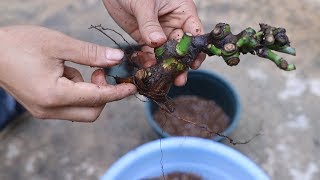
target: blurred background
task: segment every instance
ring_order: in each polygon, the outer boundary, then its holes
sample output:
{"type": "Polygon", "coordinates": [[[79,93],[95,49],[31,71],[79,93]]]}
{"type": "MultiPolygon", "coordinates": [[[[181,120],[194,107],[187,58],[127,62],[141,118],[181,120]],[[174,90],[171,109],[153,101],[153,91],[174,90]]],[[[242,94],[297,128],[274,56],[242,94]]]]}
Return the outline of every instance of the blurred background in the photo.
{"type": "MultiPolygon", "coordinates": [[[[224,143],[235,148],[250,158],[263,168],[273,179],[288,179],[305,180],[318,179],[320,175],[320,123],[319,119],[320,87],[320,47],[319,23],[320,15],[320,0],[259,0],[255,1],[243,0],[236,1],[216,0],[197,0],[198,13],[208,33],[219,22],[225,22],[230,24],[235,34],[249,26],[255,29],[259,29],[258,23],[262,22],[286,28],[291,41],[297,52],[297,57],[283,56],[290,62],[296,64],[298,70],[291,72],[282,71],[269,61],[250,55],[242,56],[240,64],[235,67],[229,67],[219,57],[211,57],[207,59],[201,68],[215,72],[226,78],[236,89],[240,95],[243,108],[240,123],[231,137],[237,140],[247,140],[259,132],[263,133],[247,144],[233,146],[224,141],[224,143]]],[[[99,118],[96,122],[87,124],[56,120],[37,120],[26,114],[18,118],[0,133],[0,179],[98,179],[113,162],[130,150],[142,144],[158,138],[147,123],[144,112],[144,103],[133,96],[123,100],[108,104],[99,118]]],[[[1,0],[0,5],[0,26],[23,24],[40,25],[60,31],[75,38],[107,46],[115,46],[112,42],[97,32],[87,28],[91,25],[102,24],[107,27],[123,32],[110,17],[100,0],[1,0]]],[[[87,67],[73,65],[79,68],[88,81],[94,69],[87,67]]],[[[125,39],[132,41],[126,34],[125,39]]]]}

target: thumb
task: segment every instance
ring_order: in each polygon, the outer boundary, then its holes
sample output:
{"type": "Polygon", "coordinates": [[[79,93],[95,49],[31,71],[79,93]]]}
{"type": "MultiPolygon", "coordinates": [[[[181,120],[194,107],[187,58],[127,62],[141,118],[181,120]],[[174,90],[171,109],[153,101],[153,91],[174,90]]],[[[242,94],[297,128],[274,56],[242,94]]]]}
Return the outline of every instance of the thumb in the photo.
{"type": "Polygon", "coordinates": [[[120,63],[124,55],[123,51],[116,49],[102,46],[92,43],[81,41],[70,37],[65,35],[63,35],[53,40],[57,42],[55,42],[56,51],[54,53],[54,57],[65,60],[71,61],[75,63],[80,64],[97,67],[108,67],[116,65],[120,63]]]}
{"type": "Polygon", "coordinates": [[[139,1],[136,4],[135,8],[134,13],[137,19],[138,24],[140,33],[142,37],[142,38],[148,46],[155,47],[162,45],[167,39],[161,26],[158,19],[158,11],[156,7],[156,3],[153,2],[155,1],[139,1]]]}

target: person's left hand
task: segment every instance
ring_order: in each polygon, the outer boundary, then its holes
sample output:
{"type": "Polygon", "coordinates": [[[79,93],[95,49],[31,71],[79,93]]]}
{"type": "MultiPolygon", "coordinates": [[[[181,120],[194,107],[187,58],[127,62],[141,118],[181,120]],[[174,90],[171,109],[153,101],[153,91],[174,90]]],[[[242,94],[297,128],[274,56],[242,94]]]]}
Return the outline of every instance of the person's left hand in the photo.
{"type": "MultiPolygon", "coordinates": [[[[103,0],[104,3],[109,13],[120,27],[124,29],[128,34],[140,44],[145,45],[142,50],[153,53],[153,50],[149,47],[158,47],[167,41],[167,39],[180,39],[185,31],[195,35],[203,34],[204,32],[201,22],[197,14],[196,7],[192,0],[103,0]]],[[[205,54],[201,53],[191,66],[191,68],[195,69],[199,68],[202,62],[205,58],[205,54]]],[[[187,76],[186,72],[177,77],[174,84],[180,86],[185,84],[187,76]]],[[[150,61],[145,62],[146,66],[152,65],[155,61],[148,60],[150,61]]],[[[154,56],[150,56],[149,59],[154,59],[154,56]]]]}
{"type": "Polygon", "coordinates": [[[106,104],[106,103],[122,99],[135,93],[137,88],[132,84],[109,85],[106,81],[103,69],[98,69],[94,71],[91,77],[91,82],[85,82],[80,72],[76,69],[65,65],[65,61],[71,61],[75,63],[95,67],[110,67],[119,64],[123,56],[123,52],[117,49],[101,46],[91,43],[78,40],[65,35],[59,32],[42,27],[32,26],[11,26],[0,28],[0,86],[8,92],[31,113],[34,117],[42,119],[60,119],[87,122],[91,122],[97,119],[106,104]]]}

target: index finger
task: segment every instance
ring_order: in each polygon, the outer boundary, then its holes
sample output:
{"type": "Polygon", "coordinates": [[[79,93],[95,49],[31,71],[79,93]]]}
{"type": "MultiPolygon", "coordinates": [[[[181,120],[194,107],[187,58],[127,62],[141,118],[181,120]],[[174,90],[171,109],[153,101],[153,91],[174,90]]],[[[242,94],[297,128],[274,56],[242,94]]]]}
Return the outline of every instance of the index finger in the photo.
{"type": "Polygon", "coordinates": [[[62,106],[76,106],[95,107],[100,106],[109,102],[119,100],[124,98],[135,93],[136,89],[134,85],[132,84],[107,85],[98,85],[91,83],[83,82],[79,82],[75,83],[65,78],[60,78],[58,82],[58,94],[56,100],[60,102],[59,105],[62,106]]]}
{"type": "Polygon", "coordinates": [[[188,11],[187,11],[189,14],[188,18],[186,19],[182,28],[184,32],[188,32],[192,34],[193,35],[199,35],[204,34],[204,29],[200,19],[198,16],[196,6],[193,1],[192,1],[188,3],[188,11]]]}
{"type": "Polygon", "coordinates": [[[196,14],[194,14],[192,15],[186,19],[186,20],[182,28],[184,32],[188,32],[192,34],[193,35],[199,35],[204,34],[204,29],[200,19],[199,18],[196,14]]]}
{"type": "MultiPolygon", "coordinates": [[[[200,19],[197,14],[197,12],[195,6],[192,9],[191,14],[189,18],[187,18],[183,26],[183,30],[184,32],[188,32],[192,34],[193,35],[200,35],[204,34],[204,29],[200,19]]],[[[205,60],[206,56],[204,53],[200,53],[196,58],[192,64],[191,67],[193,69],[198,69],[203,61],[205,60]]]]}

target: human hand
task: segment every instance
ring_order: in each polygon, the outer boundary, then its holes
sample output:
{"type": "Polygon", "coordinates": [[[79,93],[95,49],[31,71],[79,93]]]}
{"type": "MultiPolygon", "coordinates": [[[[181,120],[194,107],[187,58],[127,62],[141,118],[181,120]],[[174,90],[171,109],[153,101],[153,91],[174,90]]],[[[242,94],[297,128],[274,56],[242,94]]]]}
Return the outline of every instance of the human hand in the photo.
{"type": "MultiPolygon", "coordinates": [[[[201,22],[198,16],[194,2],[191,0],[103,0],[104,3],[109,13],[121,28],[122,28],[134,39],[140,44],[148,46],[143,46],[143,51],[153,53],[153,50],[149,47],[157,47],[161,45],[169,39],[180,39],[185,31],[195,35],[203,34],[204,32],[201,22]]],[[[205,58],[205,54],[201,53],[194,62],[190,68],[196,69],[199,68],[202,62],[205,58]]],[[[187,76],[187,71],[177,77],[174,84],[180,86],[185,84],[187,76]]],[[[156,61],[151,61],[148,59],[154,59],[154,55],[147,58],[148,60],[145,64],[145,66],[150,66],[156,61]]]]}
{"type": "Polygon", "coordinates": [[[137,90],[133,84],[108,85],[105,79],[104,71],[101,68],[93,72],[91,79],[91,83],[84,82],[83,78],[78,70],[74,68],[66,66],[63,62],[70,61],[80,64],[96,67],[109,67],[119,63],[123,56],[123,52],[119,50],[101,46],[77,40],[55,31],[40,27],[32,26],[13,26],[9,27],[0,28],[0,86],[11,94],[27,109],[36,117],[42,119],[63,119],[75,121],[91,122],[97,119],[105,105],[108,102],[119,100],[134,93],[137,90]]]}

